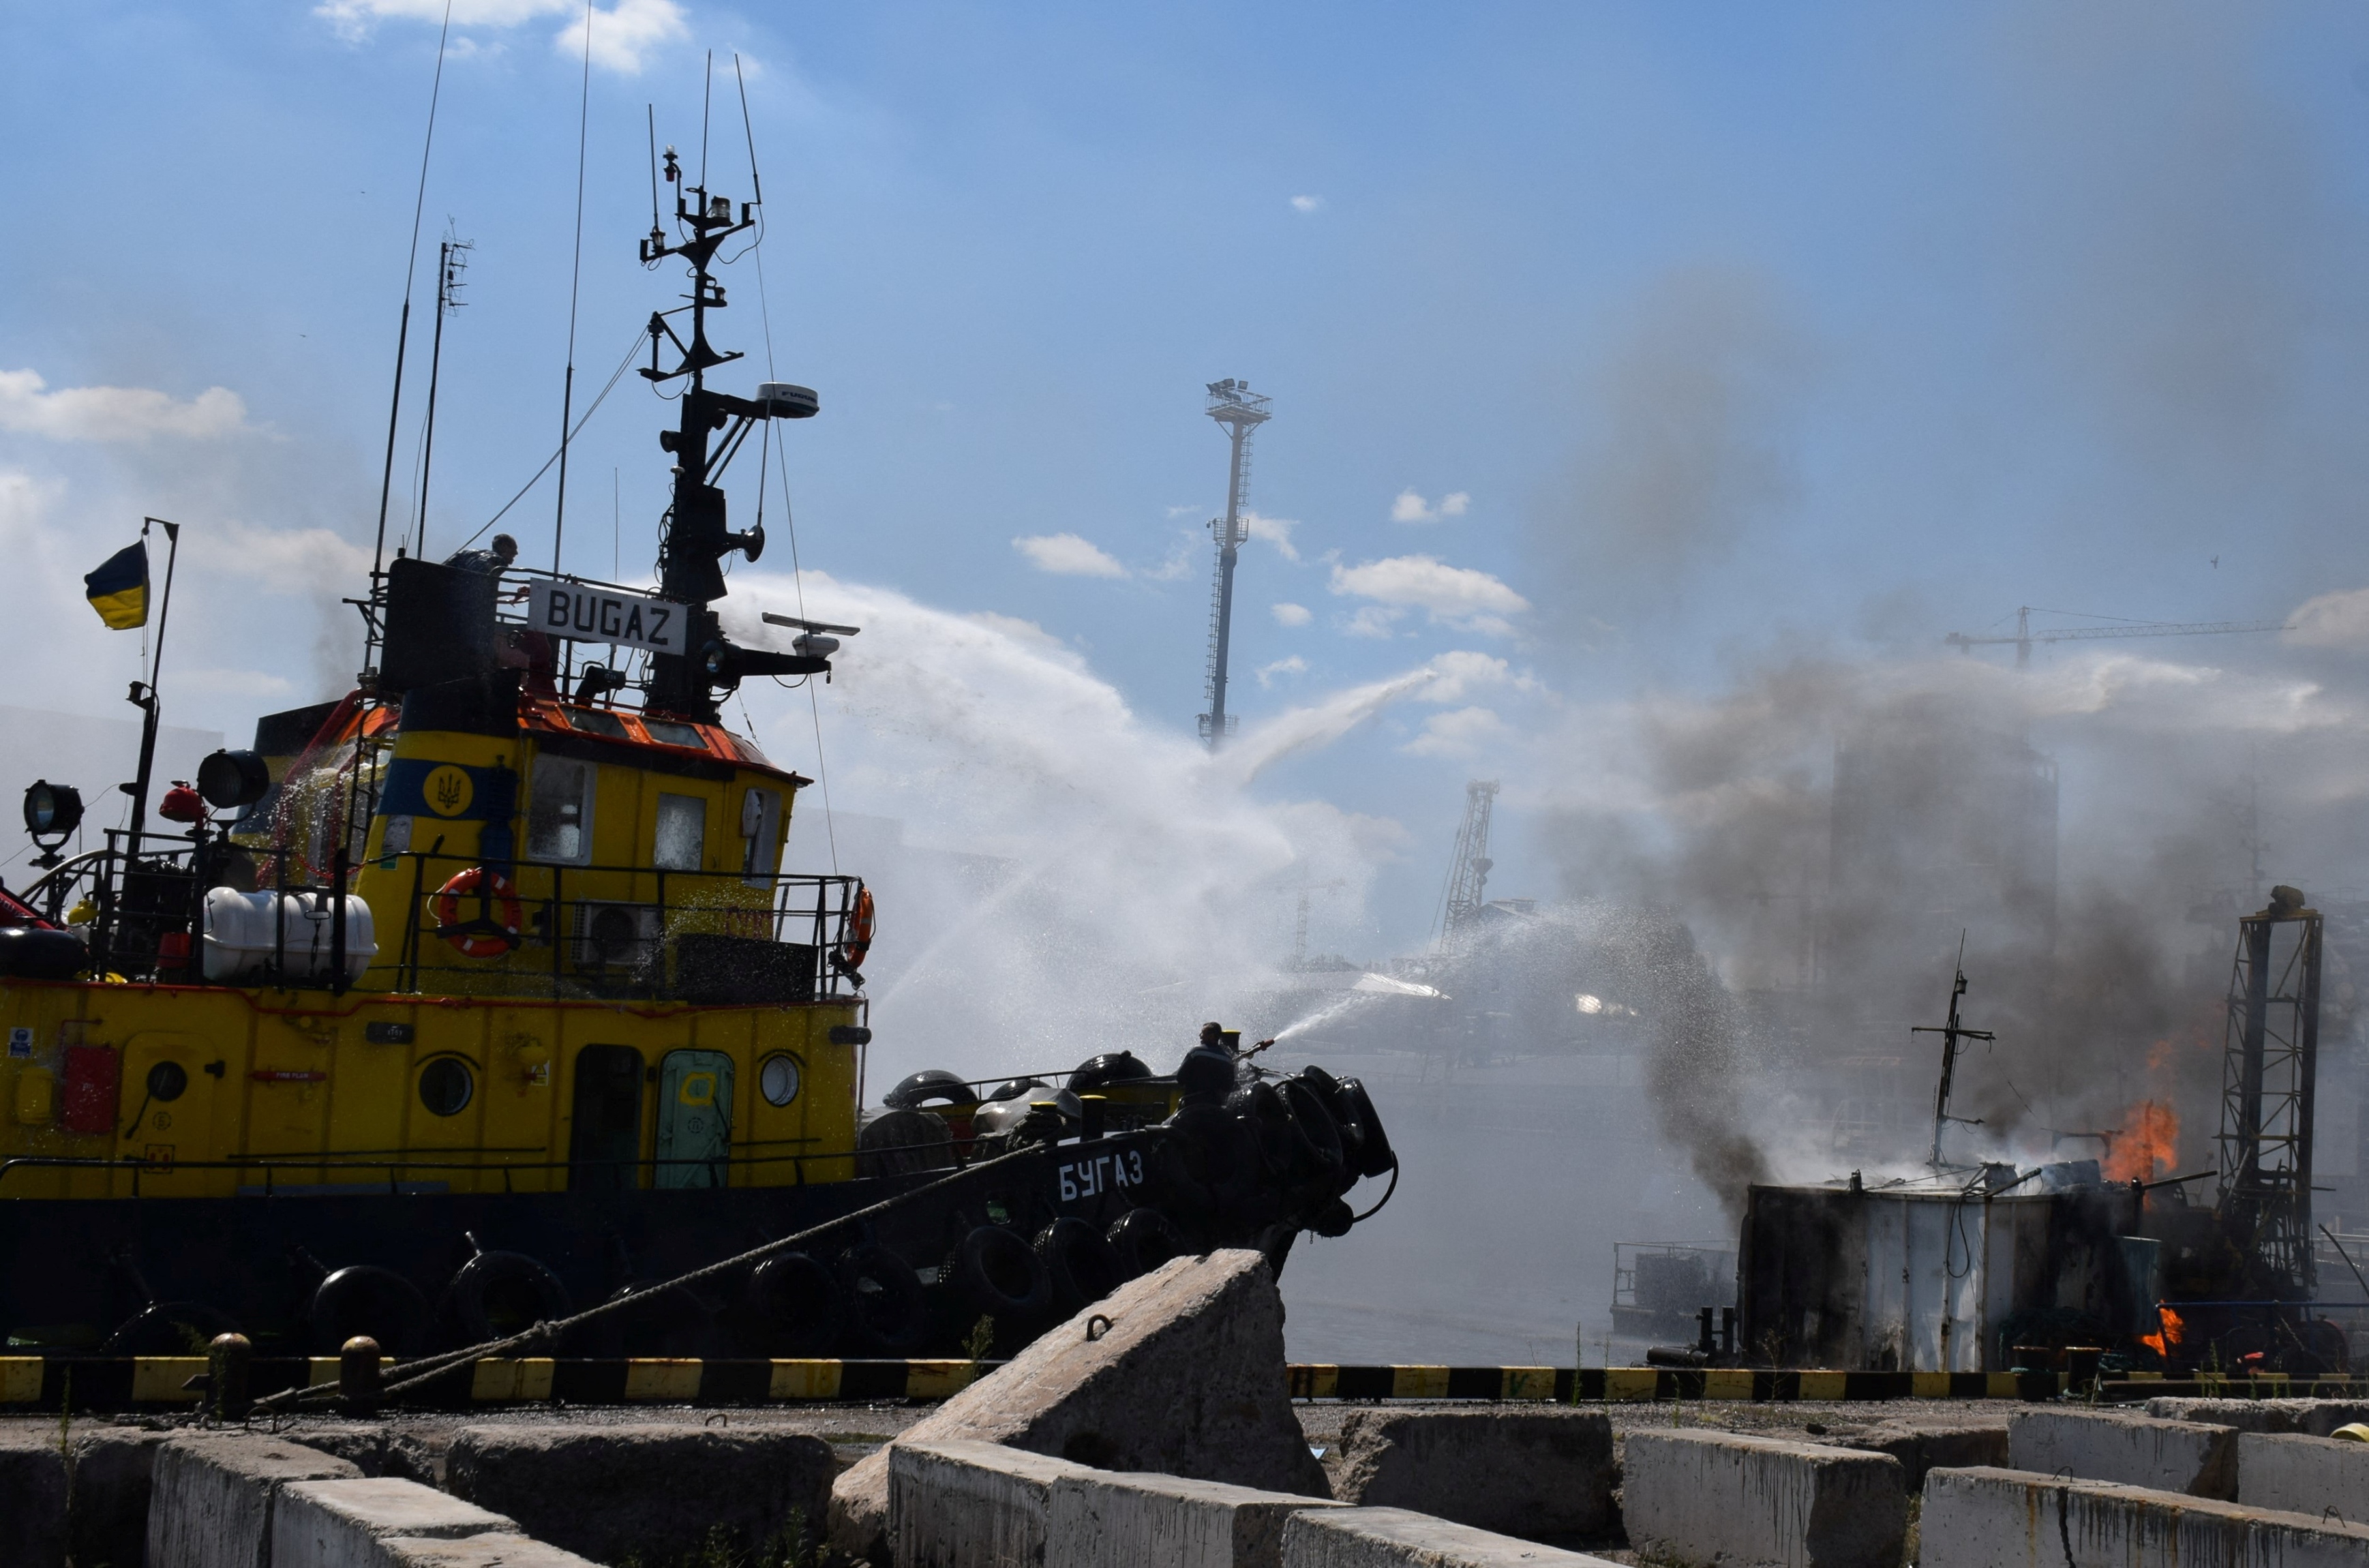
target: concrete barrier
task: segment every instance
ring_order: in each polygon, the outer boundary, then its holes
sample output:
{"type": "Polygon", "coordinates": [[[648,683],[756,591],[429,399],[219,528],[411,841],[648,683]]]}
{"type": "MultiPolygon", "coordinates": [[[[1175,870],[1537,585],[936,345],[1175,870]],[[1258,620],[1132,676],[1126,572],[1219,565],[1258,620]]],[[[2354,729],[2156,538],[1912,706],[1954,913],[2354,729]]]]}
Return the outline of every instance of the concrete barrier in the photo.
{"type": "Polygon", "coordinates": [[[2333,1509],[2339,1516],[2369,1519],[2369,1444],[2296,1434],[2240,1434],[2238,1437],[2238,1485],[2237,1501],[2248,1506],[2318,1516],[2333,1509]]]}
{"type": "Polygon", "coordinates": [[[2146,1401],[2146,1413],[2153,1416],[2230,1426],[2244,1431],[2269,1433],[2298,1433],[2324,1437],[2341,1425],[2369,1422],[2369,1401],[2339,1399],[2268,1399],[2161,1397],[2146,1401]]]}
{"type": "Polygon", "coordinates": [[[634,1555],[654,1560],[700,1546],[719,1526],[750,1554],[796,1536],[821,1538],[837,1463],[828,1440],[764,1425],[724,1427],[650,1424],[608,1425],[536,1424],[466,1427],[456,1435],[446,1455],[446,1485],[455,1495],[517,1520],[525,1534],[605,1562],[634,1555]]]}
{"type": "Polygon", "coordinates": [[[1151,1473],[1106,1471],[995,1444],[950,1439],[936,1443],[900,1443],[890,1452],[889,1530],[893,1559],[902,1568],[1009,1568],[1015,1563],[1066,1568],[1279,1568],[1284,1523],[1298,1512],[1342,1506],[1324,1500],[1151,1473]]]}
{"type": "Polygon", "coordinates": [[[292,1482],[280,1487],[274,1507],[270,1531],[269,1568],[383,1568],[390,1560],[381,1543],[390,1539],[455,1539],[497,1531],[516,1532],[515,1522],[418,1482],[391,1478],[292,1482]]]}
{"type": "MultiPolygon", "coordinates": [[[[1289,1405],[1282,1332],[1282,1302],[1264,1257],[1253,1250],[1230,1250],[1173,1260],[1038,1337],[1005,1366],[964,1390],[900,1436],[901,1441],[983,1440],[1107,1469],[1157,1472],[1322,1497],[1331,1490],[1289,1405]]],[[[885,1450],[860,1460],[831,1485],[830,1543],[849,1555],[879,1559],[887,1546],[889,1454],[885,1450]]]]}
{"type": "Polygon", "coordinates": [[[1284,1523],[1281,1568],[1613,1568],[1608,1560],[1539,1545],[1407,1510],[1390,1508],[1344,1508],[1299,1512],[1284,1523]]]}
{"type": "Polygon", "coordinates": [[[1059,1482],[1092,1477],[1090,1467],[977,1440],[951,1440],[935,1443],[899,1442],[888,1449],[887,1535],[892,1546],[886,1558],[901,1568],[1015,1568],[1044,1564],[1052,1491],[1059,1482]]]}
{"type": "Polygon", "coordinates": [[[1622,1516],[1631,1545],[1642,1554],[1683,1562],[1818,1568],[1897,1568],[1906,1534],[1907,1504],[1903,1466],[1889,1455],[1713,1431],[1633,1431],[1626,1437],[1622,1516]]]}
{"type": "Polygon", "coordinates": [[[2237,1434],[2229,1427],[2097,1411],[2050,1410],[2016,1413],[2008,1422],[2008,1469],[2121,1483],[2132,1486],[2230,1501],[2237,1494],[2237,1434]]]}
{"type": "Polygon", "coordinates": [[[1353,1505],[1406,1508],[1478,1528],[1539,1538],[1592,1535],[1612,1523],[1615,1470],[1609,1418],[1602,1413],[1551,1408],[1540,1410],[1476,1410],[1354,1413],[1341,1430],[1342,1471],[1334,1496],[1353,1505]]]}
{"type": "Polygon", "coordinates": [[[239,1434],[177,1437],[155,1450],[145,1549],[145,1568],[268,1568],[271,1521],[279,1490],[295,1482],[360,1478],[357,1466],[335,1457],[274,1438],[239,1434]]]}
{"type": "Polygon", "coordinates": [[[1058,1481],[1050,1494],[1047,1530],[1047,1568],[1101,1568],[1123,1563],[1130,1568],[1281,1568],[1283,1532],[1289,1519],[1307,1510],[1338,1510],[1343,1505],[1327,1500],[1151,1473],[1093,1471],[1089,1476],[1058,1481]]]}
{"type": "Polygon", "coordinates": [[[1913,1494],[1920,1489],[1925,1476],[1935,1468],[2006,1467],[2008,1462],[2008,1425],[2004,1422],[1985,1425],[1947,1425],[1886,1421],[1847,1439],[1837,1439],[1839,1446],[1888,1454],[1902,1462],[1906,1491],[1913,1494]]]}
{"type": "Polygon", "coordinates": [[[457,1539],[389,1539],[377,1544],[384,1568],[600,1568],[586,1559],[544,1542],[512,1533],[494,1532],[457,1539]]]}
{"type": "Polygon", "coordinates": [[[1933,1471],[1924,1487],[1919,1531],[1921,1568],[2194,1568],[2198,1565],[2276,1564],[2280,1568],[2362,1568],[2369,1563],[2369,1527],[2112,1482],[2068,1479],[2013,1471],[1978,1468],[1933,1471]]]}
{"type": "Polygon", "coordinates": [[[389,1425],[341,1423],[332,1425],[291,1427],[275,1434],[285,1440],[328,1453],[355,1464],[366,1478],[394,1477],[434,1486],[439,1481],[429,1448],[417,1436],[389,1425]]]}
{"type": "Polygon", "coordinates": [[[154,1456],[165,1435],[133,1428],[74,1426],[62,1440],[54,1424],[0,1430],[0,1564],[28,1568],[63,1568],[63,1563],[138,1565],[143,1555],[154,1456]]]}

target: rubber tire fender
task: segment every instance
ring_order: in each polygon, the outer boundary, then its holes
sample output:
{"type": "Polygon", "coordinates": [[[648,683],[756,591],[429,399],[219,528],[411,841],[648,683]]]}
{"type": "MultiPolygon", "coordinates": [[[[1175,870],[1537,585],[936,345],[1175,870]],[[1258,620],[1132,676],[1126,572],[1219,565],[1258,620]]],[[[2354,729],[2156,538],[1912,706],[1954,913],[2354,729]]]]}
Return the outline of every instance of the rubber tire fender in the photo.
{"type": "Polygon", "coordinates": [[[1066,1317],[1111,1293],[1130,1276],[1116,1249],[1098,1228],[1081,1219],[1063,1216],[1039,1233],[1034,1244],[1050,1279],[1055,1309],[1066,1317]]]}
{"type": "Polygon", "coordinates": [[[1304,1181],[1321,1181],[1339,1174],[1345,1168],[1345,1142],[1335,1119],[1317,1089],[1296,1078],[1282,1080],[1276,1091],[1290,1115],[1295,1139],[1294,1175],[1304,1181]]]}
{"type": "Polygon", "coordinates": [[[1260,1167],[1274,1181],[1288,1181],[1293,1174],[1298,1141],[1288,1107],[1272,1084],[1261,1082],[1230,1096],[1227,1108],[1251,1131],[1260,1167]]]}
{"type": "Polygon", "coordinates": [[[503,1250],[480,1253],[459,1269],[441,1292],[436,1316],[446,1341],[455,1348],[510,1336],[539,1322],[552,1322],[570,1316],[572,1303],[566,1287],[549,1267],[528,1254],[503,1250]],[[493,1312],[502,1310],[509,1326],[494,1322],[493,1312]],[[526,1306],[525,1321],[518,1321],[516,1308],[526,1306]]]}
{"type": "Polygon", "coordinates": [[[799,1359],[826,1358],[836,1349],[848,1326],[849,1308],[831,1269],[807,1253],[791,1252],[766,1260],[753,1270],[743,1292],[739,1320],[742,1348],[754,1356],[799,1359]]]}
{"type": "Polygon", "coordinates": [[[1139,1277],[1153,1271],[1186,1251],[1185,1240],[1173,1220],[1154,1207],[1139,1207],[1120,1217],[1108,1230],[1107,1239],[1130,1276],[1139,1277]]]}
{"type": "Polygon", "coordinates": [[[1377,1109],[1360,1080],[1352,1078],[1340,1081],[1339,1089],[1344,1104],[1358,1126],[1360,1134],[1354,1169],[1359,1176],[1375,1179],[1390,1172],[1397,1160],[1377,1109]]]}
{"type": "Polygon", "coordinates": [[[953,1261],[953,1285],[959,1299],[976,1313],[1001,1320],[1032,1320],[1044,1314],[1053,1303],[1053,1286],[1045,1262],[1021,1235],[998,1225],[983,1224],[972,1228],[956,1246],[953,1261]]]}
{"type": "Polygon", "coordinates": [[[409,1279],[392,1269],[372,1265],[355,1265],[336,1269],[319,1281],[305,1310],[312,1355],[337,1356],[347,1340],[360,1335],[376,1340],[384,1355],[406,1358],[418,1354],[431,1322],[428,1299],[409,1279]]]}
{"type": "Polygon", "coordinates": [[[843,1300],[847,1306],[847,1340],[853,1347],[874,1357],[906,1358],[920,1346],[929,1329],[928,1305],[922,1284],[911,1265],[895,1253],[876,1243],[854,1247],[841,1256],[836,1270],[843,1300]]]}

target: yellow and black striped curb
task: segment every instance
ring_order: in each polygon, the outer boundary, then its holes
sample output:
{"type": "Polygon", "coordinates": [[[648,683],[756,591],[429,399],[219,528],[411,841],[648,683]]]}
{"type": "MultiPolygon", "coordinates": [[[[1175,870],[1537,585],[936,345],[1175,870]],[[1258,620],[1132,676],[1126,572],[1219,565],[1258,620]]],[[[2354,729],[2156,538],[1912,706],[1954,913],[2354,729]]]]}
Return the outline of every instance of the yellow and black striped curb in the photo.
{"type": "MultiPolygon", "coordinates": [[[[1295,1364],[1288,1368],[1291,1397],[1312,1400],[1416,1400],[1581,1403],[1693,1400],[1749,1402],[2054,1399],[2073,1386],[2059,1373],[1926,1373],[1660,1368],[1295,1364]]],[[[1001,1363],[965,1360],[560,1359],[484,1359],[456,1368],[403,1402],[446,1408],[519,1403],[748,1405],[947,1398],[1001,1363]]],[[[0,1408],[108,1411],[143,1405],[195,1404],[203,1395],[189,1383],[208,1369],[205,1357],[0,1357],[0,1408]]],[[[2167,1394],[2230,1397],[2369,1397],[2369,1378],[2196,1377],[2179,1380],[2133,1373],[2098,1385],[2100,1398],[2119,1402],[2167,1394]]],[[[293,1387],[334,1385],[339,1374],[337,1357],[258,1357],[250,1366],[249,1392],[256,1398],[293,1387]]]]}

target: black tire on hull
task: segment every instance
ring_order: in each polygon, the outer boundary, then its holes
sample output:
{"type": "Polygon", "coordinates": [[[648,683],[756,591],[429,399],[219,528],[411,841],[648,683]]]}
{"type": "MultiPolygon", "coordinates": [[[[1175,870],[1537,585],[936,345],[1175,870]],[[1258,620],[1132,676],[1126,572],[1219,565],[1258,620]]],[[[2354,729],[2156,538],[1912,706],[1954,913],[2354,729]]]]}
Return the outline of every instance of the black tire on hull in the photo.
{"type": "Polygon", "coordinates": [[[1131,1277],[1150,1273],[1185,1251],[1184,1239],[1173,1222],[1157,1209],[1139,1207],[1119,1218],[1110,1228],[1107,1238],[1131,1277]]]}
{"type": "Polygon", "coordinates": [[[1054,1310],[1063,1316],[1071,1315],[1115,1290],[1128,1278],[1127,1265],[1108,1239],[1092,1224],[1073,1217],[1059,1218],[1038,1235],[1035,1244],[1051,1283],[1054,1310]]]}
{"type": "Polygon", "coordinates": [[[841,1258],[838,1272],[841,1288],[850,1307],[847,1340],[861,1356],[898,1358],[913,1355],[928,1333],[929,1316],[923,1287],[911,1266],[895,1253],[876,1244],[855,1247],[841,1258]]]}
{"type": "Polygon", "coordinates": [[[237,1332],[239,1325],[228,1314],[199,1301],[177,1300],[150,1304],[119,1328],[99,1346],[103,1354],[121,1356],[187,1356],[205,1354],[209,1342],[218,1334],[237,1332]]]}
{"type": "Polygon", "coordinates": [[[572,1304],[565,1286],[549,1267],[524,1253],[497,1251],[479,1253],[462,1267],[446,1286],[435,1314],[441,1340],[456,1348],[514,1335],[537,1322],[568,1317],[572,1304]]]}
{"type": "MultiPolygon", "coordinates": [[[[584,1336],[588,1351],[597,1356],[703,1359],[715,1353],[716,1312],[691,1288],[679,1286],[588,1323],[584,1336]]],[[[612,1292],[608,1300],[618,1301],[661,1282],[652,1280],[630,1283],[612,1292]]]]}
{"type": "Polygon", "coordinates": [[[1294,1078],[1282,1081],[1277,1092],[1290,1114],[1294,1136],[1293,1179],[1301,1182],[1320,1182],[1339,1173],[1344,1165],[1344,1140],[1336,1122],[1318,1090],[1294,1078]]]}
{"type": "Polygon", "coordinates": [[[385,1355],[406,1357],[418,1354],[429,1325],[429,1310],[425,1297],[408,1279],[388,1268],[365,1265],[342,1267],[327,1275],[314,1290],[306,1312],[309,1348],[314,1356],[335,1356],[351,1337],[363,1334],[376,1341],[385,1355]]]}
{"type": "Polygon", "coordinates": [[[1359,1130],[1355,1169],[1361,1177],[1375,1178],[1388,1173],[1393,1167],[1396,1158],[1373,1102],[1360,1081],[1349,1079],[1341,1081],[1338,1087],[1345,1108],[1356,1121],[1359,1130]]]}
{"type": "Polygon", "coordinates": [[[848,1327],[847,1303],[830,1269],[808,1253],[790,1253],[766,1260],[752,1271],[734,1320],[735,1334],[745,1355],[798,1359],[823,1358],[833,1355],[848,1327]]]}
{"type": "Polygon", "coordinates": [[[969,1230],[956,1249],[952,1281],[958,1298],[974,1312],[996,1319],[999,1323],[1033,1322],[1049,1310],[1054,1289],[1045,1263],[1021,1236],[996,1225],[979,1225],[969,1230]]]}

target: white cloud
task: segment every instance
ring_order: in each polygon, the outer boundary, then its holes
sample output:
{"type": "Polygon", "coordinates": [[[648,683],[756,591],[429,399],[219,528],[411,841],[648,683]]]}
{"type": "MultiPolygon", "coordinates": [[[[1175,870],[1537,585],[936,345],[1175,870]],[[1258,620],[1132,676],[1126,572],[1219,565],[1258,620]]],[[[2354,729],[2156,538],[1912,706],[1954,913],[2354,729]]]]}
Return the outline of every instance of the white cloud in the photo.
{"type": "Polygon", "coordinates": [[[372,552],[326,528],[279,530],[233,521],[211,527],[184,529],[185,567],[274,593],[337,597],[352,591],[356,579],[367,579],[372,552]]]}
{"type": "Polygon", "coordinates": [[[2284,641],[2300,646],[2339,648],[2358,648],[2369,646],[2369,589],[2329,592],[2307,601],[2290,616],[2284,641]]]}
{"type": "MultiPolygon", "coordinates": [[[[638,74],[651,52],[687,34],[683,13],[675,0],[619,0],[611,10],[590,12],[590,60],[601,68],[624,74],[638,74]]],[[[586,18],[580,15],[555,37],[555,46],[563,55],[579,59],[584,52],[586,18]]]]}
{"type": "Polygon", "coordinates": [[[1296,655],[1260,667],[1256,673],[1262,688],[1271,688],[1276,676],[1289,674],[1304,674],[1309,668],[1304,658],[1296,655]]]}
{"type": "Polygon", "coordinates": [[[1052,574],[1117,578],[1128,576],[1127,568],[1106,552],[1075,533],[1064,532],[1057,534],[1014,537],[1012,546],[1028,557],[1037,569],[1052,574]]]}
{"type": "Polygon", "coordinates": [[[1299,525],[1297,520],[1269,518],[1254,511],[1244,511],[1242,521],[1250,538],[1268,543],[1288,560],[1297,562],[1301,557],[1291,541],[1292,532],[1299,525]]]}
{"type": "Polygon", "coordinates": [[[0,371],[0,429],[67,441],[138,441],[160,435],[211,440],[248,430],[243,399],[224,387],[215,386],[185,402],[151,389],[102,386],[47,390],[44,379],[36,371],[0,371]]]}
{"type": "Polygon", "coordinates": [[[1289,602],[1280,602],[1272,605],[1271,612],[1276,623],[1287,627],[1306,626],[1312,619],[1312,612],[1305,606],[1289,602]]]}
{"type": "Polygon", "coordinates": [[[1325,203],[1324,198],[1320,195],[1296,195],[1290,199],[1290,203],[1295,210],[1302,213],[1311,213],[1322,208],[1325,203]]]}
{"type": "Polygon", "coordinates": [[[1514,675],[1506,660],[1473,650],[1452,650],[1436,657],[1427,667],[1435,675],[1434,682],[1420,693],[1422,701],[1442,704],[1462,701],[1469,693],[1481,689],[1507,688],[1526,694],[1541,690],[1540,682],[1528,674],[1514,675]]]}
{"type": "Polygon", "coordinates": [[[1435,509],[1424,497],[1410,487],[1402,491],[1394,499],[1390,515],[1393,521],[1404,523],[1425,523],[1465,515],[1470,504],[1470,493],[1457,492],[1445,496],[1435,509]]]}
{"type": "Polygon", "coordinates": [[[1479,706],[1469,706],[1428,716],[1420,734],[1400,750],[1409,755],[1459,759],[1471,757],[1486,747],[1512,736],[1512,728],[1494,710],[1479,706]]]}
{"type": "MultiPolygon", "coordinates": [[[[1426,555],[1386,558],[1352,567],[1333,566],[1331,585],[1332,593],[1370,600],[1382,606],[1423,608],[1434,623],[1502,635],[1512,629],[1504,617],[1528,610],[1528,602],[1501,580],[1484,571],[1450,566],[1426,555]]],[[[1379,635],[1368,629],[1356,635],[1379,635]]]]}
{"type": "Polygon", "coordinates": [[[1345,635],[1369,638],[1388,638],[1397,635],[1397,624],[1404,616],[1406,611],[1397,606],[1368,605],[1360,608],[1340,625],[1345,635]]]}
{"type": "MultiPolygon", "coordinates": [[[[591,12],[590,58],[595,66],[625,74],[639,74],[654,48],[687,35],[684,12],[676,0],[618,0],[610,9],[591,12]]],[[[581,59],[585,46],[585,7],[576,0],[452,0],[451,20],[454,28],[511,29],[544,17],[565,17],[570,19],[554,37],[555,49],[566,58],[581,59]]],[[[446,16],[445,0],[326,0],[315,9],[347,41],[360,41],[383,19],[441,25],[446,16]]],[[[467,40],[455,40],[465,51],[467,40]]]]}

